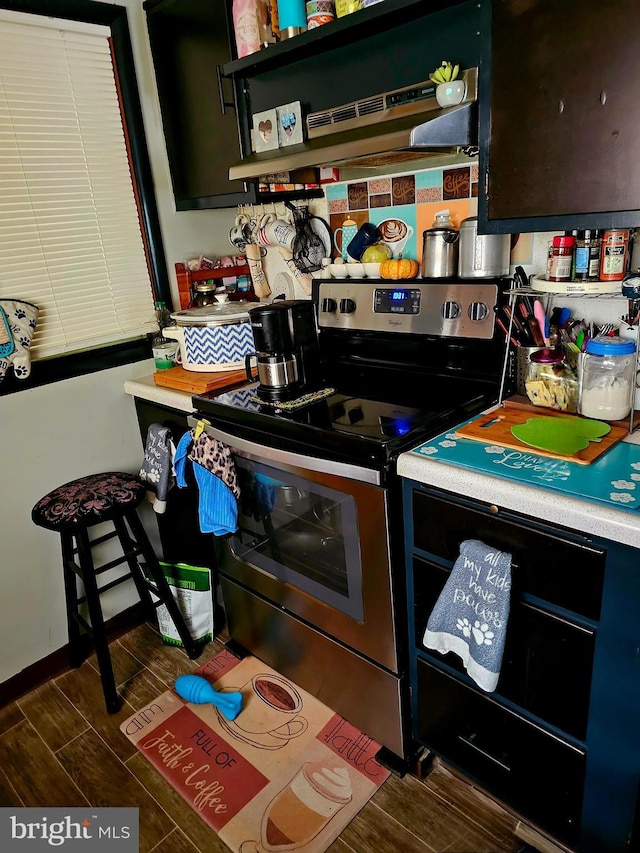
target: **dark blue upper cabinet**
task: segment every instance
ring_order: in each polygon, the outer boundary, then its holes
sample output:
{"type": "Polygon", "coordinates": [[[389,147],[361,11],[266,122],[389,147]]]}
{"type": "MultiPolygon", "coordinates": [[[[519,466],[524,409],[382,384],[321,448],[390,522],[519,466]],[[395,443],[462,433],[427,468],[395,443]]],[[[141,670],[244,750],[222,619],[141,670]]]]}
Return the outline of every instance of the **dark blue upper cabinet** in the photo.
{"type": "Polygon", "coordinates": [[[479,222],[484,233],[497,233],[595,227],[632,227],[640,224],[640,172],[637,153],[640,134],[640,103],[637,86],[640,75],[640,22],[636,0],[614,0],[605,6],[598,0],[483,0],[483,55],[480,85],[480,153],[481,191],[479,201],[479,222]]]}
{"type": "Polygon", "coordinates": [[[248,139],[243,98],[236,98],[236,81],[223,77],[222,68],[232,57],[225,0],[145,0],[147,21],[175,201],[177,210],[221,208],[251,203],[256,199],[256,185],[229,180],[228,167],[243,156],[241,140],[248,139]]]}

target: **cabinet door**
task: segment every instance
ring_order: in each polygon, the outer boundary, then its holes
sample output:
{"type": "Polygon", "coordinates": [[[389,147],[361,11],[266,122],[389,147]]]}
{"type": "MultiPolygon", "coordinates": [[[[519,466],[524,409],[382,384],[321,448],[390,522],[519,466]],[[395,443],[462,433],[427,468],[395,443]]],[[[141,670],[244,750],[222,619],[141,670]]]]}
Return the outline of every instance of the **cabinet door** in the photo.
{"type": "MultiPolygon", "coordinates": [[[[595,639],[595,631],[576,624],[523,599],[514,591],[512,598],[497,693],[543,720],[582,740],[586,739],[595,639]]],[[[451,651],[445,656],[422,647],[421,642],[428,619],[449,576],[448,569],[414,556],[413,562],[414,618],[416,642],[424,654],[446,663],[461,673],[465,671],[461,659],[451,651]]]]}
{"type": "Polygon", "coordinates": [[[417,661],[417,717],[414,721],[414,733],[419,741],[475,778],[488,790],[562,841],[572,845],[578,840],[586,761],[585,753],[508,710],[423,661],[417,661]]]}
{"type": "Polygon", "coordinates": [[[632,82],[640,73],[640,54],[637,49],[640,32],[640,18],[635,0],[619,0],[605,6],[598,0],[494,0],[492,6],[490,96],[490,122],[484,127],[489,133],[486,216],[490,220],[525,220],[506,230],[549,230],[542,221],[526,223],[526,219],[566,216],[565,227],[625,225],[637,224],[640,205],[640,173],[637,168],[637,141],[640,128],[640,107],[632,82]]]}
{"type": "Polygon", "coordinates": [[[605,552],[585,541],[571,541],[549,527],[544,531],[486,511],[475,509],[416,490],[413,495],[413,512],[414,546],[426,552],[453,563],[459,555],[460,543],[467,538],[479,539],[492,546],[512,555],[513,595],[525,592],[558,606],[595,620],[599,619],[604,581],[605,552]]]}
{"type": "Polygon", "coordinates": [[[149,0],[145,5],[150,39],[174,194],[178,210],[228,207],[255,201],[255,187],[238,180],[230,181],[228,175],[229,166],[242,158],[240,123],[244,123],[244,116],[238,116],[234,105],[234,82],[219,75],[223,66],[231,57],[225,0],[163,0],[156,2],[149,0]]]}

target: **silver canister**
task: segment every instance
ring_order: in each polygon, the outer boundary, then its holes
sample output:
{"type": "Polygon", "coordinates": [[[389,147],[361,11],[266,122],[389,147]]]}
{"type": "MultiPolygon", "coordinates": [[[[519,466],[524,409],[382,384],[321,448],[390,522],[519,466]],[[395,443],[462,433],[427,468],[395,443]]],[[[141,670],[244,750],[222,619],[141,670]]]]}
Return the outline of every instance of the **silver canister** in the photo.
{"type": "Polygon", "coordinates": [[[478,234],[478,222],[477,217],[469,217],[462,221],[460,227],[460,243],[458,267],[458,274],[460,278],[470,279],[479,278],[493,278],[509,275],[511,234],[490,234],[486,235],[478,234]]]}
{"type": "Polygon", "coordinates": [[[449,278],[457,275],[458,263],[458,252],[460,235],[458,229],[444,228],[433,228],[423,231],[423,248],[421,274],[423,278],[449,278]]]}

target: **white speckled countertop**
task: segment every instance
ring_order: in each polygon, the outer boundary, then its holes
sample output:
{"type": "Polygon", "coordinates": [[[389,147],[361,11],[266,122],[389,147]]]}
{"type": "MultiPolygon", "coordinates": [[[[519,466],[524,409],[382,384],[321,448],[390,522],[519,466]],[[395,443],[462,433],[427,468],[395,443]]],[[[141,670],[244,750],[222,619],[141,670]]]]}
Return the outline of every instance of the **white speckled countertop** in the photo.
{"type": "MultiPolygon", "coordinates": [[[[523,483],[419,453],[417,449],[400,455],[397,467],[399,475],[427,485],[441,488],[464,497],[474,499],[585,533],[640,548],[640,513],[603,505],[540,486],[523,483]]],[[[597,462],[589,466],[597,477],[597,462]]]]}
{"type": "Polygon", "coordinates": [[[194,411],[191,392],[183,392],[155,384],[153,374],[125,382],[124,391],[134,397],[189,413],[194,411]]]}

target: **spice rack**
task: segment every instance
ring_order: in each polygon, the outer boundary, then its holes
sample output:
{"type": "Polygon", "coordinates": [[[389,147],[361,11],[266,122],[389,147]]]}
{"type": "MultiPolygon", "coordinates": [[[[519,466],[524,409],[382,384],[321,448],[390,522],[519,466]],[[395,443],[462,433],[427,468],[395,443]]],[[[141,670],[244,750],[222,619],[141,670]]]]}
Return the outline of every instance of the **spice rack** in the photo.
{"type": "MultiPolygon", "coordinates": [[[[249,301],[257,300],[253,290],[248,264],[197,270],[191,270],[183,263],[178,262],[175,266],[180,305],[180,310],[188,308],[193,296],[193,285],[198,282],[236,277],[246,277],[249,282],[249,291],[243,291],[238,297],[249,301]]],[[[229,297],[232,301],[235,294],[231,293],[229,297]]]]}
{"type": "MultiPolygon", "coordinates": [[[[536,290],[531,287],[511,287],[505,292],[508,297],[508,304],[511,310],[511,319],[514,315],[518,298],[525,296],[542,300],[547,314],[555,297],[584,300],[614,300],[626,306],[629,300],[621,293],[620,282],[601,282],[608,285],[608,290],[601,292],[595,293],[584,290],[559,293],[555,290],[553,292],[536,290]]],[[[503,405],[505,398],[505,392],[510,375],[515,375],[515,370],[511,373],[510,368],[510,353],[514,352],[514,358],[518,355],[510,343],[514,327],[512,318],[508,324],[505,342],[505,351],[502,369],[498,405],[503,405]]],[[[636,413],[635,391],[631,400],[631,409],[629,417],[623,421],[612,422],[627,429],[629,433],[640,427],[640,410],[636,413]]],[[[526,398],[518,396],[508,398],[517,404],[528,405],[542,413],[548,411],[543,407],[533,407],[526,398]]],[[[640,370],[640,339],[637,326],[635,330],[636,348],[636,376],[640,370]]],[[[545,280],[541,277],[532,277],[531,281],[545,280]]],[[[569,282],[573,285],[584,284],[580,282],[569,282]]],[[[624,316],[619,319],[624,323],[624,316]]],[[[625,313],[624,308],[621,314],[625,313]]]]}

